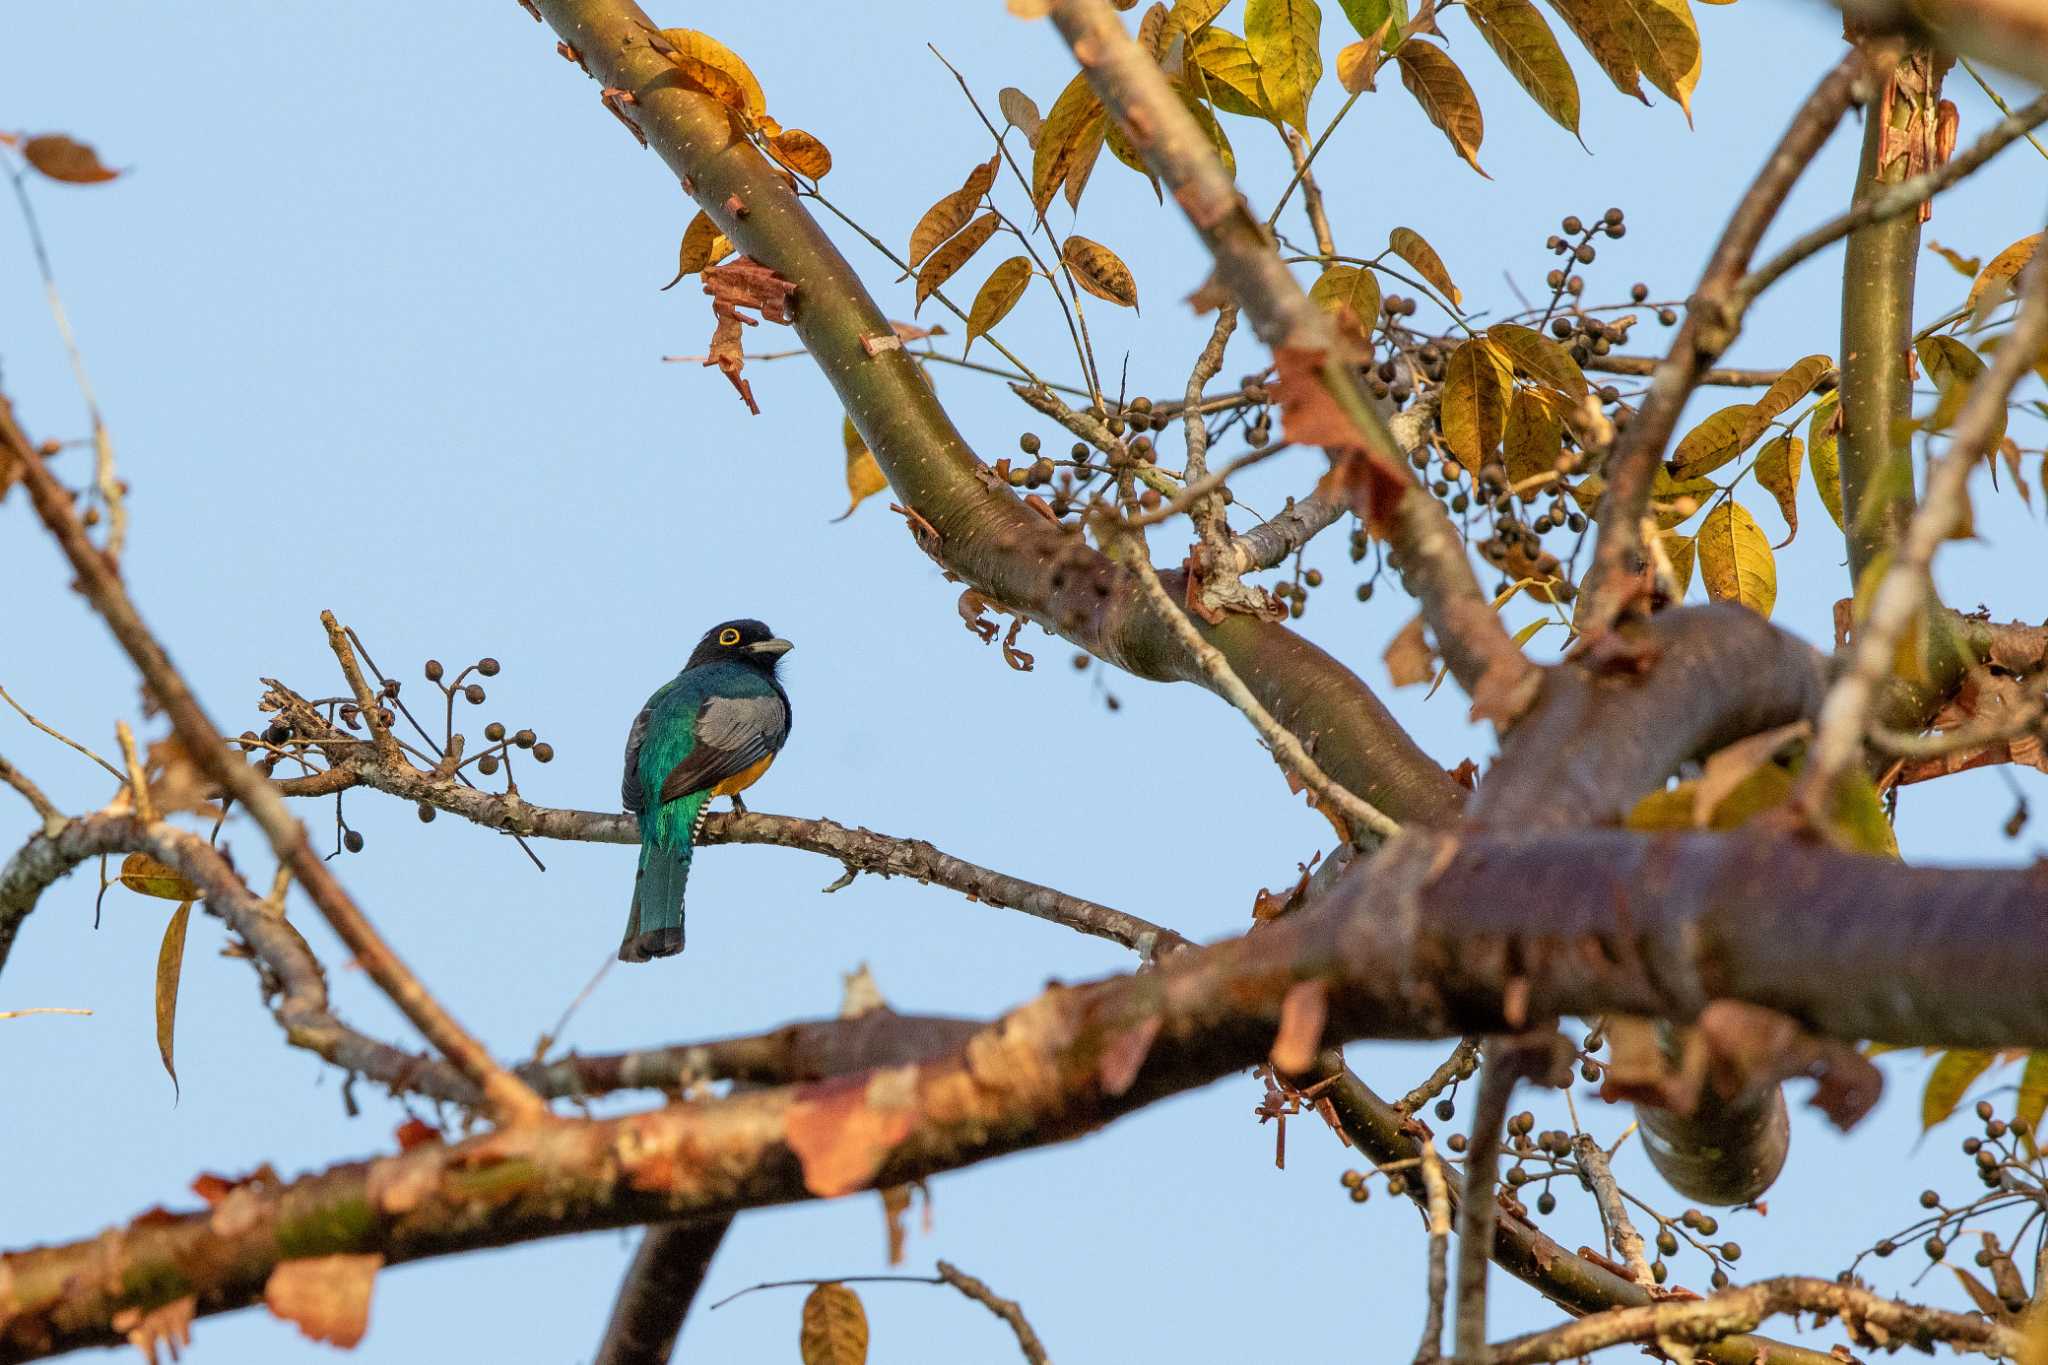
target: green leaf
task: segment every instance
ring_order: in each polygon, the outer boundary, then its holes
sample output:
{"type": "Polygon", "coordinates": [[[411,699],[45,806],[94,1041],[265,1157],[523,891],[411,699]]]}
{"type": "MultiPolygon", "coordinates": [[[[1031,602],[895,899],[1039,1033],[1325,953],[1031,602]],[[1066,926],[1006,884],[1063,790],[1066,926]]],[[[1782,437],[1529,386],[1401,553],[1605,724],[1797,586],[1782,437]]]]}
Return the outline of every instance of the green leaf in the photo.
{"type": "Polygon", "coordinates": [[[1681,480],[1700,477],[1732,461],[1760,436],[1768,423],[1759,416],[1756,404],[1743,403],[1726,407],[1710,415],[1680,440],[1669,461],[1671,477],[1681,480]]]}
{"type": "Polygon", "coordinates": [[[1696,538],[1700,571],[1710,597],[1738,602],[1768,618],[1777,592],[1775,563],[1770,544],[1748,512],[1731,499],[1724,499],[1705,519],[1696,538]]]}
{"type": "Polygon", "coordinates": [[[1550,402],[1534,390],[1517,387],[1510,400],[1504,436],[1504,459],[1510,482],[1515,483],[1554,471],[1562,450],[1562,419],[1550,402]]]}
{"type": "Polygon", "coordinates": [[[926,299],[963,266],[989,239],[1000,224],[1000,215],[992,212],[982,215],[931,253],[918,273],[915,292],[914,317],[926,299]]]}
{"type": "Polygon", "coordinates": [[[1033,273],[1030,261],[1026,257],[1016,256],[1003,261],[994,269],[978,291],[970,309],[963,358],[976,338],[986,334],[1003,320],[1027,290],[1033,273]]]}
{"type": "Polygon", "coordinates": [[[1895,835],[1885,815],[1882,800],[1869,773],[1858,765],[1838,776],[1832,792],[1824,831],[1833,842],[1848,851],[1895,858],[1899,856],[1895,835]]]}
{"type": "Polygon", "coordinates": [[[1758,480],[1775,498],[1788,528],[1788,536],[1776,548],[1789,544],[1796,535],[1798,525],[1797,490],[1803,465],[1805,443],[1797,436],[1781,435],[1764,444],[1755,463],[1755,470],[1758,480]]]}
{"type": "Polygon", "coordinates": [[[1602,8],[1644,75],[1661,91],[1679,103],[1690,124],[1690,96],[1699,76],[1701,51],[1697,30],[1686,0],[1601,0],[1602,8]]]}
{"type": "Polygon", "coordinates": [[[1346,265],[1336,265],[1326,269],[1309,290],[1311,300],[1332,313],[1349,312],[1365,334],[1370,335],[1381,309],[1381,290],[1374,272],[1368,268],[1346,265]]]}
{"type": "Polygon", "coordinates": [[[1439,417],[1445,440],[1458,462],[1475,474],[1489,459],[1502,440],[1513,376],[1505,356],[1485,337],[1473,337],[1459,345],[1445,362],[1439,417]]]}
{"type": "Polygon", "coordinates": [[[1579,130],[1580,98],[1575,77],[1552,31],[1531,0],[1466,0],[1466,12],[1511,75],[1549,116],[1576,136],[1579,130]]]}
{"type": "Polygon", "coordinates": [[[1508,323],[1499,323],[1488,328],[1486,334],[1512,361],[1516,370],[1529,379],[1574,402],[1585,398],[1589,386],[1581,369],[1566,348],[1530,328],[1508,323]]]}
{"type": "Polygon", "coordinates": [[[1460,157],[1482,176],[1487,176],[1476,159],[1484,134],[1483,116],[1475,95],[1460,68],[1441,48],[1414,38],[1401,44],[1393,54],[1400,67],[1403,84],[1430,118],[1445,134],[1460,157]]]}
{"type": "Polygon", "coordinates": [[[123,886],[138,894],[162,899],[184,901],[197,899],[200,893],[192,883],[174,869],[141,852],[126,855],[117,878],[123,886]]]}
{"type": "Polygon", "coordinates": [[[1755,405],[1759,418],[1767,421],[1776,419],[1812,390],[1833,368],[1832,358],[1825,355],[1810,355],[1785,370],[1755,405]]]}
{"type": "Polygon", "coordinates": [[[1321,12],[1314,0],[1247,0],[1245,19],[1247,47],[1258,69],[1264,105],[1306,136],[1308,104],[1321,75],[1320,36],[1321,12]]]}
{"type": "Polygon", "coordinates": [[[1041,214],[1078,167],[1087,163],[1101,144],[1106,118],[1105,110],[1082,75],[1075,76],[1059,96],[1045,118],[1034,147],[1032,190],[1033,207],[1041,214]]]}
{"type": "Polygon", "coordinates": [[[1447,297],[1453,305],[1462,305],[1462,293],[1454,283],[1438,253],[1417,231],[1406,227],[1396,227],[1389,234],[1389,248],[1410,265],[1430,284],[1447,297]]]}
{"type": "Polygon", "coordinates": [[[174,1062],[174,1033],[183,954],[192,901],[188,899],[181,902],[169,920],[160,947],[155,979],[155,1013],[156,1037],[162,1062],[174,1085],[174,1095],[179,1090],[174,1062]]]}
{"type": "Polygon", "coordinates": [[[1360,36],[1369,39],[1391,18],[1390,32],[1398,43],[1400,33],[1410,21],[1407,0],[1340,0],[1340,4],[1347,18],[1360,36]]]}
{"type": "Polygon", "coordinates": [[[1265,105],[1257,64],[1244,40],[1229,32],[1211,27],[1202,30],[1192,41],[1190,49],[1195,64],[1206,81],[1209,95],[1216,108],[1237,115],[1272,120],[1275,116],[1265,105]]]}
{"type": "Polygon", "coordinates": [[[1826,395],[1816,404],[1809,418],[1807,442],[1814,482],[1826,508],[1839,529],[1844,529],[1843,497],[1838,458],[1838,444],[1842,417],[1838,392],[1826,395]]]}
{"type": "Polygon", "coordinates": [[[1942,1054],[1928,1077],[1922,1096],[1921,1113],[1923,1131],[1929,1130],[1949,1117],[1961,1102],[1971,1085],[1988,1070],[1997,1057],[1995,1051],[1979,1049],[1951,1049],[1942,1054]]]}
{"type": "Polygon", "coordinates": [[[1551,7],[1558,12],[1596,62],[1621,92],[1648,103],[1640,84],[1640,71],[1627,42],[1615,27],[1605,8],[1606,0],[1549,0],[1551,7]]]}

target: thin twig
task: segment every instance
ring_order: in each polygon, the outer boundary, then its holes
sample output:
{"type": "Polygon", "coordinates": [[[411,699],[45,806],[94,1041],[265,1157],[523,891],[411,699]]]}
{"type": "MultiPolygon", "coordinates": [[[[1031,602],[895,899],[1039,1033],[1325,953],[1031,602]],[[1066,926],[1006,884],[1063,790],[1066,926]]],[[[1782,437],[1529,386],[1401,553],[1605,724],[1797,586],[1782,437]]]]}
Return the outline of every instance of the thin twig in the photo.
{"type": "Polygon", "coordinates": [[[118,781],[126,782],[126,775],[107,760],[86,746],[65,735],[41,721],[18,703],[6,690],[4,686],[0,686],[0,699],[4,701],[35,728],[55,738],[77,752],[91,759],[118,781]]]}
{"type": "Polygon", "coordinates": [[[1580,1132],[1572,1140],[1579,1163],[1595,1196],[1611,1244],[1620,1251],[1637,1284],[1647,1291],[1655,1293],[1657,1284],[1648,1260],[1643,1240],[1629,1219],[1605,1151],[1587,1134],[1580,1132]]]}
{"type": "Polygon", "coordinates": [[[1486,1280],[1498,1209],[1496,1191],[1502,1134],[1512,1093],[1522,1076],[1511,1041],[1497,1039],[1488,1045],[1480,1072],[1480,1087],[1471,1122],[1459,1212],[1454,1341],[1454,1359],[1461,1365],[1478,1365],[1486,1351],[1486,1280]]]}
{"type": "Polygon", "coordinates": [[[65,1007],[30,1007],[0,1011],[0,1020],[9,1020],[40,1015],[91,1016],[93,1011],[87,1008],[65,1007]]]}
{"type": "Polygon", "coordinates": [[[24,797],[43,821],[46,833],[53,833],[62,826],[66,818],[31,779],[4,757],[0,755],[0,781],[4,781],[24,797]]]}
{"type": "MultiPolygon", "coordinates": [[[[1959,64],[1992,102],[2002,115],[2011,116],[2013,112],[2006,100],[1987,82],[1967,57],[1959,57],[1959,64]]],[[[2048,159],[2048,148],[2029,131],[2025,139],[2044,157],[2048,159]]]]}
{"type": "Polygon", "coordinates": [[[1459,1042],[1452,1052],[1421,1082],[1396,1103],[1395,1107],[1406,1115],[1416,1114],[1437,1095],[1466,1073],[1478,1057],[1480,1039],[1468,1037],[1459,1042]]]}
{"type": "Polygon", "coordinates": [[[1432,1142],[1422,1144],[1421,1175],[1425,1193],[1429,1241],[1427,1306],[1423,1333],[1414,1359],[1417,1365],[1432,1365],[1441,1358],[1443,1330],[1448,1292],[1448,1250],[1452,1221],[1450,1193],[1442,1162],[1432,1142]]]}
{"type": "Polygon", "coordinates": [[[951,1285],[965,1296],[982,1304],[1009,1325],[1016,1336],[1020,1350],[1030,1365],[1050,1365],[1049,1357],[1042,1343],[1017,1302],[997,1296],[983,1281],[962,1271],[947,1261],[937,1261],[937,1273],[943,1282],[951,1285]]]}

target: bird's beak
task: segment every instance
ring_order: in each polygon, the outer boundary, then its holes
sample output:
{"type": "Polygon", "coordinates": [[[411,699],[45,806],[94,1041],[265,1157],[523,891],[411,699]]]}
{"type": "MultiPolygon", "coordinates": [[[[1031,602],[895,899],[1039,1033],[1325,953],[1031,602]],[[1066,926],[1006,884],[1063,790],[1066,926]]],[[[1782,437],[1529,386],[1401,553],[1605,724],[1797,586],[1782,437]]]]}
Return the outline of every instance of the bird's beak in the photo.
{"type": "Polygon", "coordinates": [[[757,642],[747,647],[750,653],[775,657],[785,654],[794,647],[790,641],[779,638],[772,638],[767,640],[757,642]]]}

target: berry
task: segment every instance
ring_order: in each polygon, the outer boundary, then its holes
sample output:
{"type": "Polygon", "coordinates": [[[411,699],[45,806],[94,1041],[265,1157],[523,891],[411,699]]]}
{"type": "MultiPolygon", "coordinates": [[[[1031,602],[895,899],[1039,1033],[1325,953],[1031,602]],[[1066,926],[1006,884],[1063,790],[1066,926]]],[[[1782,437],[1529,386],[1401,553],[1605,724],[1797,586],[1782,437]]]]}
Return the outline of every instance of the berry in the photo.
{"type": "Polygon", "coordinates": [[[436,813],[435,807],[423,802],[418,804],[416,811],[419,820],[423,823],[430,823],[435,819],[436,813]]]}
{"type": "Polygon", "coordinates": [[[1639,303],[1646,301],[1649,291],[1646,283],[1638,282],[1632,285],[1630,293],[1632,301],[1639,303]]]}
{"type": "Polygon", "coordinates": [[[1569,235],[1576,235],[1584,232],[1584,223],[1575,215],[1565,217],[1561,225],[1563,232],[1569,235]]]}
{"type": "Polygon", "coordinates": [[[1036,455],[1041,447],[1041,438],[1035,433],[1027,432],[1020,436],[1020,449],[1027,454],[1036,455]]]}
{"type": "Polygon", "coordinates": [[[343,844],[346,850],[351,853],[358,853],[362,851],[365,843],[364,836],[357,830],[347,830],[344,835],[343,844]]]}
{"type": "Polygon", "coordinates": [[[555,755],[551,745],[545,742],[540,742],[535,745],[532,751],[534,757],[537,762],[544,763],[550,762],[555,755]]]}
{"type": "Polygon", "coordinates": [[[500,670],[499,661],[492,657],[487,656],[479,661],[476,666],[476,672],[485,677],[496,676],[500,670]]]}
{"type": "Polygon", "coordinates": [[[466,700],[472,704],[482,704],[486,698],[485,690],[478,684],[472,683],[465,686],[463,693],[466,700]]]}
{"type": "Polygon", "coordinates": [[[502,723],[493,721],[487,725],[484,732],[486,740],[494,743],[504,740],[506,731],[502,723]]]}

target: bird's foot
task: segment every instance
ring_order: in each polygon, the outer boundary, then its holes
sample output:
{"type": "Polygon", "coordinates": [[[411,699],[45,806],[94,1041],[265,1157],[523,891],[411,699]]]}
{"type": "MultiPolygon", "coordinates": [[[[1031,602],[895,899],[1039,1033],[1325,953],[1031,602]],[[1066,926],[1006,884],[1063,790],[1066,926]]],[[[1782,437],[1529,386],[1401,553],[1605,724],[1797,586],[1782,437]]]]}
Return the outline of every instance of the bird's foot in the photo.
{"type": "Polygon", "coordinates": [[[748,813],[747,807],[738,793],[732,793],[730,797],[733,813],[744,815],[748,813]]]}

